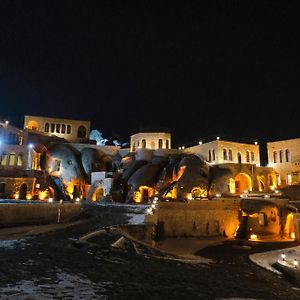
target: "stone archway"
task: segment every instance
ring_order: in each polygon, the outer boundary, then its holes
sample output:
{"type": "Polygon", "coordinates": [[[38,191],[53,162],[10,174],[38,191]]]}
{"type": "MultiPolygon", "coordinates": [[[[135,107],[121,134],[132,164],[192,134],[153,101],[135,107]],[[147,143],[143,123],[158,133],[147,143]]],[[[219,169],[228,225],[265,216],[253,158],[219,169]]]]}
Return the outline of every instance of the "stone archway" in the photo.
{"type": "Polygon", "coordinates": [[[249,175],[248,175],[244,173],[239,173],[234,177],[235,185],[235,193],[242,193],[246,191],[252,191],[252,181],[249,175]]]}

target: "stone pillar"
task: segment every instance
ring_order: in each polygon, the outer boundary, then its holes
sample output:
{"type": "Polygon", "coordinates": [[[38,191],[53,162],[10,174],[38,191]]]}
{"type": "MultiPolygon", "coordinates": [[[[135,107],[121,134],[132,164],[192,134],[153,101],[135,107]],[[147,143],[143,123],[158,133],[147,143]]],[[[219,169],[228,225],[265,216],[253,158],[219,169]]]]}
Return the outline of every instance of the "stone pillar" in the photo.
{"type": "Polygon", "coordinates": [[[294,219],[293,217],[294,222],[295,234],[295,241],[296,241],[300,242],[300,213],[294,213],[294,219]]]}

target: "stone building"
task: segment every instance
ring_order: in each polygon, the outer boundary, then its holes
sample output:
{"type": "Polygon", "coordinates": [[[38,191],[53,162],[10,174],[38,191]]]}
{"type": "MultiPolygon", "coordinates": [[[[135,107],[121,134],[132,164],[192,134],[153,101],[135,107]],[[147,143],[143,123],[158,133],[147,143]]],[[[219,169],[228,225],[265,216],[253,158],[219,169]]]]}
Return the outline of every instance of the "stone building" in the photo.
{"type": "Polygon", "coordinates": [[[130,136],[130,151],[133,152],[140,148],[153,149],[151,150],[162,149],[171,149],[171,135],[170,133],[162,132],[142,132],[130,136]]]}
{"type": "Polygon", "coordinates": [[[22,145],[24,142],[24,132],[21,130],[11,125],[10,125],[8,121],[2,122],[0,120],[0,144],[17,144],[22,145]]]}
{"type": "Polygon", "coordinates": [[[90,121],[75,120],[67,119],[55,118],[36,116],[25,116],[24,121],[24,129],[40,132],[50,136],[53,135],[66,140],[70,142],[78,142],[87,140],[89,138],[90,128],[90,121]]]}
{"type": "Polygon", "coordinates": [[[291,185],[295,185],[300,183],[300,138],[291,139],[271,142],[267,143],[268,161],[268,166],[273,168],[277,174],[277,185],[280,187],[285,187],[291,185]]]}

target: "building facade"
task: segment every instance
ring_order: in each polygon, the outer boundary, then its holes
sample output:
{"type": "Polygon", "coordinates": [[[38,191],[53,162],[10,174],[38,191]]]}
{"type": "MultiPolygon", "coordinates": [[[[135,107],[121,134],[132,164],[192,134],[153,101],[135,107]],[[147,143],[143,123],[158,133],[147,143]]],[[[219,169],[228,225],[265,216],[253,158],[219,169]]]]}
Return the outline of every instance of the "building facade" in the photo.
{"type": "Polygon", "coordinates": [[[267,143],[268,163],[269,167],[272,167],[276,171],[277,175],[277,184],[279,187],[283,187],[291,185],[295,185],[300,183],[300,138],[295,138],[297,139],[293,139],[271,142],[267,143]]]}
{"type": "Polygon", "coordinates": [[[67,119],[55,118],[36,116],[25,116],[24,121],[24,129],[28,129],[33,131],[37,131],[50,136],[53,135],[66,140],[70,142],[79,142],[89,138],[90,128],[90,121],[75,120],[67,119]]]}
{"type": "Polygon", "coordinates": [[[151,132],[147,133],[138,133],[130,136],[130,151],[133,152],[140,148],[156,150],[157,149],[171,149],[171,135],[170,133],[162,132],[151,132]]]}

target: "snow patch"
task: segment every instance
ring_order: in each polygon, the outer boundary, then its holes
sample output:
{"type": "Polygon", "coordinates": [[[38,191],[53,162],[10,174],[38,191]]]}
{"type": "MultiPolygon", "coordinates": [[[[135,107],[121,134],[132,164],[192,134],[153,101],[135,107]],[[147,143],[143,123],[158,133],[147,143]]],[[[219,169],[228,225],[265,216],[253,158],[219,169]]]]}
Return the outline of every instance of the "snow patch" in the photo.
{"type": "Polygon", "coordinates": [[[25,247],[24,246],[26,245],[25,240],[26,239],[20,239],[18,240],[0,240],[0,248],[10,249],[14,249],[19,246],[25,247]]]}
{"type": "Polygon", "coordinates": [[[128,222],[130,224],[137,225],[144,224],[145,220],[145,215],[143,214],[137,214],[131,213],[127,213],[126,216],[128,216],[130,218],[128,222]]]}

